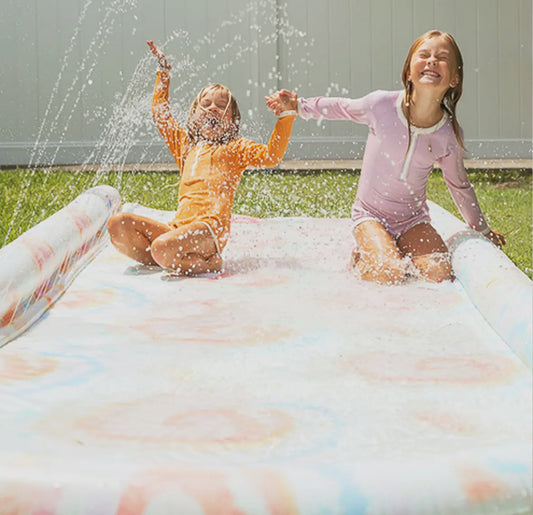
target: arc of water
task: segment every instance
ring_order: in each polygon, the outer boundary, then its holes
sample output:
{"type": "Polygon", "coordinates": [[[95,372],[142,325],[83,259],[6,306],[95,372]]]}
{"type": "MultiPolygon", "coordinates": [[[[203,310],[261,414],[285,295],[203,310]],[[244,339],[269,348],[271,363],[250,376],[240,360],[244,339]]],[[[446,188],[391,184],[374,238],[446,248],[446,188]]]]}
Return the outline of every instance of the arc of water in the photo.
{"type": "MultiPolygon", "coordinates": [[[[260,45],[277,44],[278,38],[306,37],[303,33],[289,23],[285,5],[280,5],[278,0],[266,0],[247,3],[244,9],[231,15],[211,32],[193,43],[185,31],[174,31],[162,46],[178,39],[182,48],[187,49],[174,65],[174,73],[179,74],[179,81],[175,87],[178,94],[173,94],[173,108],[178,107],[180,115],[186,115],[188,109],[183,102],[197,90],[199,77],[211,81],[250,53],[259,52],[260,45]],[[234,26],[239,27],[245,19],[248,28],[247,16],[252,22],[251,30],[257,30],[250,46],[237,29],[232,41],[215,48],[207,60],[199,54],[219,40],[221,31],[234,26]],[[269,16],[274,17],[273,26],[278,27],[281,32],[259,33],[261,26],[259,20],[269,16]]],[[[71,39],[62,60],[60,70],[47,105],[30,158],[30,169],[25,178],[26,187],[34,177],[37,166],[44,163],[50,137],[58,129],[62,117],[70,105],[70,111],[61,129],[56,149],[45,159],[48,165],[54,164],[62,143],[65,139],[74,114],[79,106],[96,66],[102,49],[115,29],[118,15],[136,8],[139,0],[114,0],[102,3],[104,13],[78,67],[84,74],[78,73],[72,78],[58,108],[54,111],[61,85],[66,81],[68,68],[71,63],[76,43],[91,10],[95,5],[94,0],[86,0],[82,8],[71,39]]],[[[112,113],[94,148],[82,166],[82,171],[89,162],[100,162],[99,172],[109,164],[118,165],[118,172],[122,171],[128,155],[140,136],[153,131],[150,112],[151,87],[148,87],[148,69],[151,55],[147,54],[140,59],[124,93],[113,108],[112,113]]],[[[24,198],[21,194],[17,200],[3,244],[8,243],[14,224],[14,220],[18,219],[24,198]]],[[[142,157],[146,156],[151,145],[159,140],[153,139],[142,146],[142,157]]],[[[259,86],[259,67],[255,72],[256,86],[259,86]]],[[[93,185],[97,184],[102,175],[97,173],[93,185]]],[[[44,187],[49,175],[44,175],[44,187]]],[[[281,80],[281,76],[275,76],[279,84],[281,80]]],[[[257,98],[256,105],[260,96],[256,87],[257,98]]]]}
{"type": "MultiPolygon", "coordinates": [[[[34,178],[36,166],[41,165],[49,142],[43,136],[47,128],[50,134],[57,129],[60,118],[63,112],[80,80],[79,74],[75,75],[53,119],[49,123],[49,117],[74,48],[75,43],[79,36],[81,29],[89,11],[89,7],[93,4],[93,0],[87,0],[83,7],[75,27],[72,38],[63,58],[62,64],[38,132],[37,138],[30,156],[29,165],[30,172],[25,178],[25,185],[34,178]]],[[[56,148],[48,164],[53,165],[59,151],[60,145],[66,136],[71,120],[96,66],[98,53],[107,40],[105,34],[110,35],[115,22],[114,14],[123,12],[124,7],[133,8],[137,5],[137,0],[115,0],[105,8],[105,13],[79,67],[80,70],[88,70],[83,84],[78,89],[69,115],[65,123],[56,148]],[[92,63],[88,62],[92,58],[92,63]]],[[[22,205],[23,197],[18,197],[11,220],[17,219],[22,205]]],[[[4,245],[8,242],[12,231],[13,223],[11,222],[8,226],[4,240],[4,245]]],[[[43,186],[47,184],[47,177],[45,176],[43,186]]]]}

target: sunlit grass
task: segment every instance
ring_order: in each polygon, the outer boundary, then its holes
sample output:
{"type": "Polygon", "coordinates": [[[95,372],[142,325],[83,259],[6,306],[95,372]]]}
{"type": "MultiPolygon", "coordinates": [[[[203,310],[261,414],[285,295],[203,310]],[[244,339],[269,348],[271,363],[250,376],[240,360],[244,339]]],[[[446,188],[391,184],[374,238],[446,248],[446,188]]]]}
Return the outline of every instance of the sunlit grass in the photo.
{"type": "MultiPolygon", "coordinates": [[[[108,184],[118,189],[124,202],[135,202],[158,209],[174,210],[177,202],[177,188],[167,187],[179,181],[177,173],[153,172],[108,172],[98,175],[93,172],[74,173],[63,171],[48,172],[32,170],[0,170],[0,244],[11,241],[31,227],[60,209],[82,192],[97,184],[108,184]]],[[[235,213],[259,217],[294,216],[329,217],[349,217],[360,173],[351,171],[325,171],[308,173],[272,172],[249,172],[244,175],[237,192],[234,209],[235,213]]],[[[531,174],[512,170],[502,171],[475,172],[470,175],[483,210],[492,228],[505,234],[508,242],[504,250],[514,263],[529,276],[533,278],[532,253],[532,189],[531,174]]],[[[436,172],[429,178],[428,197],[457,216],[459,215],[440,173],[436,172]]]]}

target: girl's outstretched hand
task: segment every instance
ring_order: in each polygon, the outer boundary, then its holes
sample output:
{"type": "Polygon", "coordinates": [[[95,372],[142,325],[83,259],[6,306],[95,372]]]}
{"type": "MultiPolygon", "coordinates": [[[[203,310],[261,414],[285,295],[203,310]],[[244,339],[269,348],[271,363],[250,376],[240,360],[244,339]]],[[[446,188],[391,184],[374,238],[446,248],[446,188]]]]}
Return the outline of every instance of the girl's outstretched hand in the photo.
{"type": "Polygon", "coordinates": [[[159,66],[162,70],[168,72],[171,70],[171,66],[166,57],[164,53],[155,45],[153,41],[149,40],[147,42],[153,54],[157,57],[159,66]]]}
{"type": "Polygon", "coordinates": [[[296,110],[298,105],[297,100],[298,97],[296,93],[285,89],[283,89],[269,96],[265,97],[266,104],[269,109],[278,117],[283,111],[296,110]]]}
{"type": "Polygon", "coordinates": [[[493,243],[497,246],[497,247],[502,248],[502,246],[506,244],[506,241],[504,235],[496,231],[491,231],[485,236],[493,243]]]}

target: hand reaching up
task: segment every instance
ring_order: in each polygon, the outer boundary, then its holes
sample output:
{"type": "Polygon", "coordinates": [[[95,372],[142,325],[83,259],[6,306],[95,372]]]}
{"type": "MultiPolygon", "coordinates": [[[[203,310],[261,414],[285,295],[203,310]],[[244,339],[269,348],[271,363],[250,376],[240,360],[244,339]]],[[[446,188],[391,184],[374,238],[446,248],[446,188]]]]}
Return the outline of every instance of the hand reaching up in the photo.
{"type": "Polygon", "coordinates": [[[265,97],[266,104],[269,109],[278,117],[282,112],[292,110],[297,110],[297,100],[298,96],[294,91],[290,92],[289,90],[283,89],[269,96],[265,97]]]}
{"type": "Polygon", "coordinates": [[[164,53],[155,45],[153,41],[147,41],[147,42],[153,54],[157,57],[159,66],[162,71],[168,72],[171,70],[171,66],[166,57],[164,53]]]}

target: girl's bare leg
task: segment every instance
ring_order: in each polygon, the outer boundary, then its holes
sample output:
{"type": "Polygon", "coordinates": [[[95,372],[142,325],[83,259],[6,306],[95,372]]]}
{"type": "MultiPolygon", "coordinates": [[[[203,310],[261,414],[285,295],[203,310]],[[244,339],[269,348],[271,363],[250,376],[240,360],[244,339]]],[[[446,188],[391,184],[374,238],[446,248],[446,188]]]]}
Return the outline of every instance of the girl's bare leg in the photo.
{"type": "Polygon", "coordinates": [[[449,252],[446,245],[440,236],[431,224],[427,223],[420,223],[411,228],[399,237],[397,243],[401,254],[405,256],[409,256],[423,278],[429,281],[436,282],[440,282],[453,279],[453,274],[449,252]]]}
{"type": "Polygon", "coordinates": [[[160,236],[171,230],[166,224],[153,220],[149,218],[130,213],[119,213],[110,218],[107,225],[112,244],[122,253],[135,260],[141,263],[149,265],[158,265],[151,255],[151,246],[153,241],[160,236]]]}
{"type": "Polygon", "coordinates": [[[402,282],[406,275],[406,266],[404,262],[397,246],[393,239],[383,226],[379,222],[372,220],[367,220],[357,225],[353,231],[357,246],[357,253],[353,256],[354,265],[362,279],[376,282],[384,284],[396,284],[402,282]]]}
{"type": "Polygon", "coordinates": [[[217,249],[214,237],[204,223],[194,222],[162,234],[154,241],[151,247],[152,257],[161,267],[172,269],[185,275],[194,275],[203,273],[220,271],[222,267],[222,259],[217,249]]]}
{"type": "Polygon", "coordinates": [[[176,268],[173,268],[175,271],[184,275],[195,275],[212,272],[219,272],[222,268],[223,261],[220,255],[218,253],[208,258],[204,258],[196,254],[189,254],[181,258],[177,264],[176,268]]]}

